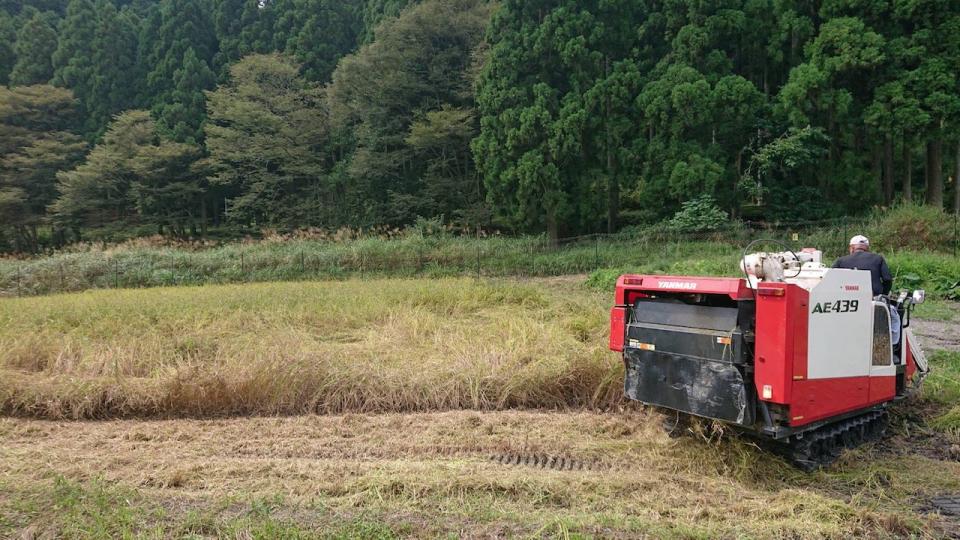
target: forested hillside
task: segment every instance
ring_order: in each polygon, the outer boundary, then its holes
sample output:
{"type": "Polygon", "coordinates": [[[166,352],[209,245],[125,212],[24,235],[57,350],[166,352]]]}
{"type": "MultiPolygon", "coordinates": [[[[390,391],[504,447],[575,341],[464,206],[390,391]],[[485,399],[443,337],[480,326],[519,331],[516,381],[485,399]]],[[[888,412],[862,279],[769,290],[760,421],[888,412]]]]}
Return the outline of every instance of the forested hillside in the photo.
{"type": "Polygon", "coordinates": [[[668,0],[420,0],[0,0],[0,251],[34,252],[79,240],[114,239],[157,233],[182,237],[274,229],[404,227],[424,217],[465,229],[480,227],[512,233],[548,233],[552,238],[660,222],[691,201],[735,219],[796,221],[858,214],[905,199],[960,211],[960,5],[951,0],[668,0]]]}

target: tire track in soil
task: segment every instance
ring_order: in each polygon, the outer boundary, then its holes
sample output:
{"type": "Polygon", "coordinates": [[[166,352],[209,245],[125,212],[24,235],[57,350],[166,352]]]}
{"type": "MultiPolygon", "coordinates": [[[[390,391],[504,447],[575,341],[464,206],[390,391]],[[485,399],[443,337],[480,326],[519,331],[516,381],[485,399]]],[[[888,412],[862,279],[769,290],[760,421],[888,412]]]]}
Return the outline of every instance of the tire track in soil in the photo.
{"type": "Polygon", "coordinates": [[[586,461],[564,456],[554,456],[531,454],[494,454],[488,460],[507,466],[521,466],[558,471],[587,471],[594,472],[611,470],[610,465],[597,461],[586,461]]]}

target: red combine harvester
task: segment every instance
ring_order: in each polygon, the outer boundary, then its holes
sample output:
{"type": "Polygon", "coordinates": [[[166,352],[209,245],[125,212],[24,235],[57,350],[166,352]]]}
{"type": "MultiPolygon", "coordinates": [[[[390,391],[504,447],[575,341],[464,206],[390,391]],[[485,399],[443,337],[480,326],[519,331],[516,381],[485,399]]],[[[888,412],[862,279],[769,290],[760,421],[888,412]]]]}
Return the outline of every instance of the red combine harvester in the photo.
{"type": "Polygon", "coordinates": [[[622,353],[626,368],[625,393],[628,398],[681,414],[722,421],[757,436],[771,440],[799,467],[809,471],[836,460],[841,450],[884,435],[888,406],[919,388],[928,369],[924,354],[909,327],[912,305],[923,302],[923,291],[903,292],[895,299],[873,298],[869,271],[825,268],[819,251],[808,249],[798,253],[759,253],[743,257],[741,266],[746,278],[622,275],[616,285],[616,303],[611,312],[610,349],[622,353]],[[901,324],[891,329],[890,305],[900,313],[901,324]]]}

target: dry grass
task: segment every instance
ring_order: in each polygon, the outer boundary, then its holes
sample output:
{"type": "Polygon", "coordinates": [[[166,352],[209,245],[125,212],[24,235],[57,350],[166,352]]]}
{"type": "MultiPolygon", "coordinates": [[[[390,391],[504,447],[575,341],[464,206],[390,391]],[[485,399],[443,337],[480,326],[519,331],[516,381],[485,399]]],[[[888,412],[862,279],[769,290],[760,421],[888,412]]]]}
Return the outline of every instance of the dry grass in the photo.
{"type": "Polygon", "coordinates": [[[188,416],[411,411],[460,409],[553,408],[605,408],[620,401],[622,368],[616,356],[605,350],[607,296],[577,287],[560,288],[526,283],[446,279],[442,280],[388,280],[250,285],[93,292],[40,298],[0,300],[0,412],[13,415],[72,419],[164,415],[188,416]]]}
{"type": "Polygon", "coordinates": [[[918,501],[929,494],[960,487],[960,464],[889,456],[868,448],[847,456],[833,471],[807,476],[738,440],[669,439],[658,429],[658,417],[642,412],[580,413],[468,412],[321,416],[216,420],[120,421],[84,423],[60,423],[12,419],[0,420],[0,482],[17,502],[0,498],[0,537],[33,526],[39,532],[81,531],[78,537],[120,537],[126,532],[160,538],[189,536],[230,537],[274,527],[259,537],[312,537],[349,527],[344,537],[461,537],[590,535],[604,537],[705,538],[881,538],[936,535],[932,519],[915,513],[918,501]],[[549,454],[600,464],[591,471],[560,471],[501,465],[488,459],[493,454],[549,454]],[[80,492],[74,507],[56,500],[65,489],[80,492]]]}
{"type": "MultiPolygon", "coordinates": [[[[947,534],[922,508],[933,494],[960,492],[960,463],[918,456],[907,437],[848,453],[830,470],[806,476],[748,441],[706,430],[702,436],[672,440],[660,433],[658,416],[621,403],[622,366],[616,355],[606,350],[608,291],[593,291],[568,281],[528,282],[452,279],[355,281],[92,292],[44,298],[0,300],[0,413],[58,420],[0,418],[0,537],[121,538],[511,537],[800,538],[928,538],[947,534]],[[590,465],[589,470],[561,471],[498,464],[492,455],[560,456],[590,465]],[[60,419],[114,418],[104,422],[62,422],[60,419]],[[217,418],[241,414],[263,415],[253,418],[217,418]],[[514,407],[544,411],[500,411],[514,407]]],[[[930,398],[953,404],[955,386],[945,385],[949,357],[934,356],[941,374],[929,382],[930,398]]]]}

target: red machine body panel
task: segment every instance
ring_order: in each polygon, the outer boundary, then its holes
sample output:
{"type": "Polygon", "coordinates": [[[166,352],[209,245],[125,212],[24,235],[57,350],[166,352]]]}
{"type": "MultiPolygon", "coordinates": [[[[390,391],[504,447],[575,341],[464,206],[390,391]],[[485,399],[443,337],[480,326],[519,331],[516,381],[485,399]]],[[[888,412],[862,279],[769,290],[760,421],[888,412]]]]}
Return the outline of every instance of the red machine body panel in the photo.
{"type": "Polygon", "coordinates": [[[870,378],[870,388],[869,401],[871,405],[893,400],[896,396],[897,389],[896,386],[896,376],[874,376],[870,378]]]}
{"type": "Polygon", "coordinates": [[[735,300],[744,300],[752,298],[753,291],[748,287],[744,279],[736,278],[728,278],[673,276],[625,275],[618,279],[616,287],[616,301],[618,305],[630,304],[633,297],[638,293],[666,292],[700,294],[720,294],[728,296],[735,300]]]}
{"type": "Polygon", "coordinates": [[[795,285],[783,283],[761,283],[757,291],[756,343],[755,350],[755,383],[764,401],[785,405],[791,404],[794,381],[805,380],[807,375],[808,295],[807,291],[795,285]],[[771,393],[765,393],[768,386],[771,393]]]}
{"type": "Polygon", "coordinates": [[[793,399],[790,405],[790,426],[800,426],[859,409],[868,405],[871,385],[870,377],[853,377],[849,378],[817,379],[794,382],[793,399]]]}
{"type": "Polygon", "coordinates": [[[610,319],[610,327],[609,346],[610,350],[618,352],[623,352],[624,348],[625,331],[626,327],[626,308],[619,306],[611,308],[610,319]]]}
{"type": "Polygon", "coordinates": [[[870,376],[809,378],[810,362],[832,362],[830,357],[808,358],[808,344],[810,311],[810,296],[808,291],[794,284],[773,282],[759,284],[757,291],[757,311],[754,383],[763,401],[787,406],[790,426],[797,427],[851,412],[894,399],[896,392],[896,376],[870,376]]]}
{"type": "Polygon", "coordinates": [[[872,376],[828,379],[816,379],[794,382],[793,401],[790,405],[790,425],[797,427],[847,413],[892,400],[896,394],[896,376],[872,376]]]}

